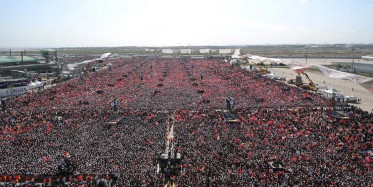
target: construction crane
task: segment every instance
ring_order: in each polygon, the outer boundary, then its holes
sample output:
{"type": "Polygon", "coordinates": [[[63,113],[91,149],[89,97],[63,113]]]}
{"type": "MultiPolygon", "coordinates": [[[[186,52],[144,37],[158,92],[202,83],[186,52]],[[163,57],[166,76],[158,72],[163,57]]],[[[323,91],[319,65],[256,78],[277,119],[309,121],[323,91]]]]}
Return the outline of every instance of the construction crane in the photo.
{"type": "Polygon", "coordinates": [[[314,83],[305,72],[299,72],[298,75],[295,80],[293,79],[289,80],[288,83],[289,84],[293,84],[297,86],[307,90],[316,91],[316,87],[314,83]],[[308,85],[303,83],[301,76],[300,76],[301,74],[305,75],[305,76],[309,82],[308,85]]]}
{"type": "Polygon", "coordinates": [[[308,87],[309,85],[309,90],[310,90],[314,91],[315,89],[315,85],[311,79],[309,78],[308,74],[307,74],[304,72],[301,73],[304,74],[308,80],[309,82],[308,87]]]}

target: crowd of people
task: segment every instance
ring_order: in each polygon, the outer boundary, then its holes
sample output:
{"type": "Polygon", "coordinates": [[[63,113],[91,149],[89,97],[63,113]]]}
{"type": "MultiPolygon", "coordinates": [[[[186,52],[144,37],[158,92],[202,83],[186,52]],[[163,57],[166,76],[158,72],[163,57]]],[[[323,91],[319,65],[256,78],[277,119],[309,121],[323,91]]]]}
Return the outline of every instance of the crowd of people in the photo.
{"type": "Polygon", "coordinates": [[[163,174],[157,172],[157,160],[164,149],[166,140],[166,120],[172,115],[176,120],[174,131],[175,137],[174,141],[182,155],[181,174],[173,179],[175,183],[181,186],[204,186],[295,185],[303,185],[367,186],[372,184],[373,134],[373,115],[354,107],[345,112],[349,119],[338,119],[332,116],[331,102],[319,95],[269,79],[256,72],[248,72],[231,66],[221,60],[195,59],[152,59],[121,59],[112,62],[112,67],[58,84],[54,87],[6,100],[6,111],[0,112],[0,182],[30,182],[38,176],[55,176],[42,178],[46,184],[48,180],[92,186],[161,186],[165,179],[163,174]],[[226,123],[222,110],[226,107],[225,97],[233,97],[236,102],[233,111],[239,120],[237,124],[226,123]],[[73,176],[57,176],[58,167],[68,156],[77,167],[73,176]],[[269,168],[271,162],[280,163],[283,168],[279,171],[269,168]],[[113,116],[120,116],[120,122],[114,125],[107,122],[113,116]],[[114,101],[119,104],[114,107],[110,104],[114,101]]]}

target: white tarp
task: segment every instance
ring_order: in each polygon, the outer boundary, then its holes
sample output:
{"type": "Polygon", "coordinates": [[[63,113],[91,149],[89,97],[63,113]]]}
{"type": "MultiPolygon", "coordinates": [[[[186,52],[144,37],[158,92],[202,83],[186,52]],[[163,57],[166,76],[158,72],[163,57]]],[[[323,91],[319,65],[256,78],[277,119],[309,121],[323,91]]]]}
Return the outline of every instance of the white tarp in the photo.
{"type": "Polygon", "coordinates": [[[43,86],[43,83],[37,80],[35,81],[36,87],[40,87],[43,86]]]}
{"type": "Polygon", "coordinates": [[[358,75],[345,72],[343,72],[325,67],[321,65],[314,65],[314,67],[316,67],[325,75],[329,77],[334,78],[348,80],[355,82],[356,82],[363,87],[373,93],[373,78],[370,78],[358,75]]]}
{"type": "Polygon", "coordinates": [[[108,58],[112,53],[106,53],[102,54],[100,58],[99,57],[100,60],[104,60],[108,58]]]}
{"type": "Polygon", "coordinates": [[[232,49],[219,49],[219,53],[222,54],[227,54],[232,53],[232,49]]]}
{"type": "Polygon", "coordinates": [[[349,80],[356,82],[360,81],[361,80],[367,79],[367,77],[365,77],[358,75],[345,72],[343,72],[336,70],[332,69],[319,65],[314,65],[312,66],[316,67],[325,75],[332,78],[342,79],[349,80]]]}
{"type": "Polygon", "coordinates": [[[36,83],[32,82],[29,84],[29,87],[35,87],[36,85],[36,83]]]}
{"type": "Polygon", "coordinates": [[[201,54],[210,53],[210,49],[199,49],[199,51],[201,54]]]}
{"type": "Polygon", "coordinates": [[[373,60],[373,56],[362,56],[361,58],[365,60],[373,60]]]}
{"type": "Polygon", "coordinates": [[[173,49],[162,49],[162,53],[168,54],[172,54],[173,53],[173,49]]]}
{"type": "MultiPolygon", "coordinates": [[[[244,55],[250,59],[255,60],[260,62],[258,63],[263,63],[267,61],[270,62],[278,63],[282,63],[288,66],[294,66],[300,64],[292,60],[284,59],[269,58],[255,55],[244,55]]],[[[253,63],[255,63],[254,61],[253,63]]]]}
{"type": "Polygon", "coordinates": [[[30,89],[34,89],[40,87],[44,86],[43,85],[43,83],[37,80],[34,82],[30,82],[30,84],[28,84],[28,86],[30,89]]]}
{"type": "Polygon", "coordinates": [[[253,55],[247,55],[249,59],[256,60],[260,62],[258,63],[264,63],[266,61],[271,60],[271,58],[264,57],[253,55]]]}
{"type": "Polygon", "coordinates": [[[70,71],[73,70],[74,70],[75,67],[79,65],[87,64],[92,62],[92,60],[86,60],[88,61],[79,62],[81,63],[68,64],[67,66],[70,71]]]}
{"type": "Polygon", "coordinates": [[[179,51],[183,54],[188,54],[192,53],[192,49],[182,49],[179,51]]]}

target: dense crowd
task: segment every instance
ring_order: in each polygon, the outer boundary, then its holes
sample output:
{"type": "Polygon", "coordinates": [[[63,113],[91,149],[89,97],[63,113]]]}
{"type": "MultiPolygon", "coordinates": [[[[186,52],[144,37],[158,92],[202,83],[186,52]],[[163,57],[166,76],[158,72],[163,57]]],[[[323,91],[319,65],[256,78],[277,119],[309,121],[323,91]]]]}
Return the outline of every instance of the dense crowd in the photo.
{"type": "Polygon", "coordinates": [[[372,159],[373,115],[352,106],[347,113],[350,119],[337,119],[331,116],[330,102],[319,95],[269,79],[257,73],[234,68],[220,60],[193,59],[132,59],[114,61],[112,70],[106,69],[61,83],[54,87],[7,100],[5,112],[0,113],[0,181],[24,181],[27,175],[30,182],[33,176],[46,175],[51,176],[56,174],[59,165],[67,155],[77,165],[75,177],[59,178],[76,184],[95,186],[104,183],[103,186],[162,186],[165,177],[156,171],[157,159],[164,149],[166,138],[166,121],[171,114],[176,118],[174,142],[183,156],[182,174],[174,179],[179,186],[202,186],[206,185],[221,186],[280,185],[312,185],[321,186],[328,185],[367,186],[373,184],[372,159]],[[225,97],[232,97],[237,101],[234,110],[240,121],[234,124],[226,123],[220,110],[225,108],[225,97]],[[123,119],[118,125],[108,125],[108,120],[115,115],[123,119]],[[280,163],[284,168],[276,172],[268,167],[270,162],[280,163]],[[118,101],[117,112],[109,105],[114,100],[118,101]],[[108,179],[104,176],[118,176],[118,180],[108,179]]]}

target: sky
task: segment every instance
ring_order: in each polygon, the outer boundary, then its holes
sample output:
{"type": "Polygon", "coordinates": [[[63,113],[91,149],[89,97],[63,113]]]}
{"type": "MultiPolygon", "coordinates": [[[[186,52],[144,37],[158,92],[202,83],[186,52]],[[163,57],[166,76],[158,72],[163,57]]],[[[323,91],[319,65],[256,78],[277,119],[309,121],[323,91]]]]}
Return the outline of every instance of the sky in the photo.
{"type": "Polygon", "coordinates": [[[52,0],[0,0],[0,48],[81,47],[138,46],[160,46],[237,45],[290,44],[323,44],[346,43],[373,43],[373,0],[52,0]]]}

